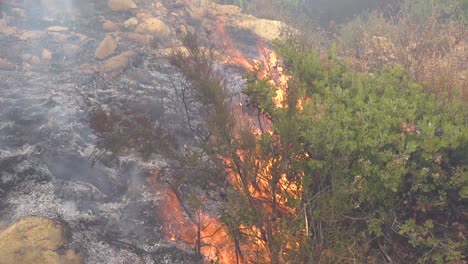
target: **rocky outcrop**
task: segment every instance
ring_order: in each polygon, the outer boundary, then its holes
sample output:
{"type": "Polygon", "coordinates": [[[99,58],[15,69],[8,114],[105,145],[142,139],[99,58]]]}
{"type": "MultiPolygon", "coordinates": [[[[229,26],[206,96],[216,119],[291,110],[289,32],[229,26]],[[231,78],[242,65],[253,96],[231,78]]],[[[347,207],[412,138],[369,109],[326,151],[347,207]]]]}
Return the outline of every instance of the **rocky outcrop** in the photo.
{"type": "Polygon", "coordinates": [[[32,216],[27,216],[12,224],[0,234],[0,264],[10,264],[14,263],[29,264],[43,263],[52,264],[79,264],[83,263],[83,258],[72,250],[58,251],[58,249],[66,245],[68,241],[65,228],[61,225],[49,219],[32,216]]]}

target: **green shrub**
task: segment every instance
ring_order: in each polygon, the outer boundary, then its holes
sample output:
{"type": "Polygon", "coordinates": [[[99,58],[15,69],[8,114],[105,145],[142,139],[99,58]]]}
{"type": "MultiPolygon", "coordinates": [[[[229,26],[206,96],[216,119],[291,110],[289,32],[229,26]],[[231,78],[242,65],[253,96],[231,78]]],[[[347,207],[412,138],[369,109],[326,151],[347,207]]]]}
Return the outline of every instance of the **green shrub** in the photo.
{"type": "MultiPolygon", "coordinates": [[[[279,44],[279,51],[291,76],[285,102],[289,107],[270,110],[271,96],[258,97],[259,94],[270,94],[260,89],[276,89],[261,82],[250,81],[246,91],[255,91],[254,103],[271,117],[275,138],[279,138],[280,142],[262,139],[262,149],[270,141],[270,153],[279,153],[277,160],[287,161],[274,165],[271,173],[286,173],[287,177],[303,187],[303,195],[297,201],[289,200],[296,212],[307,212],[288,229],[293,230],[309,230],[298,251],[303,252],[301,256],[296,253],[284,254],[285,262],[298,263],[307,260],[323,261],[323,251],[331,263],[345,259],[361,262],[374,251],[381,251],[390,258],[395,258],[404,250],[409,262],[414,258],[424,262],[428,260],[446,262],[463,259],[464,250],[463,230],[458,223],[466,222],[466,190],[468,183],[467,165],[468,139],[468,115],[457,102],[447,102],[426,94],[422,86],[414,81],[403,67],[389,68],[370,74],[357,73],[348,69],[332,47],[329,54],[321,55],[314,51],[299,51],[294,43],[279,44]],[[296,101],[302,98],[311,98],[302,102],[303,110],[296,109],[296,101]],[[321,248],[322,254],[317,255],[313,248],[321,248]],[[371,245],[359,247],[367,241],[374,241],[371,245]],[[382,249],[390,245],[388,252],[382,249]]],[[[283,251],[289,251],[283,243],[283,251]]]]}

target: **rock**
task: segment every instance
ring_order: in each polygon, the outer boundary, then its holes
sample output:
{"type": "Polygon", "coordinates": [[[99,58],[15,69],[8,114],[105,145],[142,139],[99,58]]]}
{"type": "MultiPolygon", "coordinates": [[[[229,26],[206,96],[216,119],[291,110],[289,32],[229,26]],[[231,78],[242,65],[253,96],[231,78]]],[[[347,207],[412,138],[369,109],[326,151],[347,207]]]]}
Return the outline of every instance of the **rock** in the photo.
{"type": "Polygon", "coordinates": [[[134,17],[132,18],[131,18],[125,21],[124,24],[123,23],[125,29],[132,31],[135,29],[138,24],[138,19],[134,17]]]}
{"type": "Polygon", "coordinates": [[[104,59],[114,54],[117,45],[117,41],[116,40],[111,34],[107,34],[96,50],[95,54],[96,58],[100,59],[104,59]]]}
{"type": "Polygon", "coordinates": [[[88,63],[80,65],[79,70],[83,73],[92,74],[97,72],[97,70],[95,66],[90,64],[86,64],[88,63]]]}
{"type": "Polygon", "coordinates": [[[0,23],[0,33],[6,36],[10,36],[15,35],[19,32],[18,31],[16,27],[8,27],[1,24],[3,23],[0,23]]]}
{"type": "MultiPolygon", "coordinates": [[[[241,14],[241,10],[240,7],[232,5],[224,5],[216,4],[218,5],[214,5],[215,12],[219,14],[226,15],[239,15],[241,14]]],[[[213,9],[212,11],[214,11],[213,9]]]]}
{"type": "Polygon", "coordinates": [[[137,7],[137,6],[133,0],[109,0],[108,3],[109,8],[114,11],[128,11],[132,9],[136,9],[137,7]]]}
{"type": "Polygon", "coordinates": [[[80,33],[75,33],[74,36],[75,37],[79,39],[80,41],[84,41],[88,39],[88,36],[85,35],[80,33]]]}
{"type": "Polygon", "coordinates": [[[162,38],[166,37],[170,34],[170,30],[168,26],[162,21],[156,18],[153,17],[145,19],[137,28],[136,31],[139,33],[153,35],[157,35],[157,36],[162,38]]]}
{"type": "Polygon", "coordinates": [[[154,4],[156,11],[157,14],[161,16],[163,16],[167,15],[167,10],[165,6],[160,2],[159,1],[154,4]]]}
{"type": "Polygon", "coordinates": [[[5,59],[0,58],[0,70],[14,70],[16,69],[16,65],[13,63],[5,59]]]}
{"type": "Polygon", "coordinates": [[[128,32],[130,33],[126,34],[126,39],[144,46],[151,44],[153,40],[153,37],[150,35],[145,35],[132,32],[128,32]]]}
{"type": "Polygon", "coordinates": [[[36,40],[41,39],[47,37],[47,33],[43,31],[25,31],[20,34],[19,39],[24,40],[36,40]]]}
{"type": "Polygon", "coordinates": [[[59,42],[66,42],[68,40],[69,36],[65,34],[64,34],[61,32],[56,32],[52,31],[48,33],[50,34],[49,35],[53,37],[53,38],[59,42]]]}
{"type": "Polygon", "coordinates": [[[182,36],[186,36],[188,32],[187,27],[184,25],[182,23],[178,29],[178,33],[182,35],[182,36]]]}
{"type": "Polygon", "coordinates": [[[43,49],[41,55],[42,62],[45,64],[50,64],[52,61],[52,52],[47,49],[43,49]]]}
{"type": "Polygon", "coordinates": [[[249,19],[242,21],[238,22],[234,22],[235,26],[237,25],[241,28],[246,29],[251,31],[257,35],[267,40],[271,41],[276,39],[280,37],[281,29],[284,25],[282,22],[278,21],[263,19],[249,19]]]}
{"type": "Polygon", "coordinates": [[[0,234],[0,264],[9,264],[13,263],[32,264],[38,263],[57,264],[67,263],[72,264],[79,264],[83,263],[83,258],[72,250],[58,250],[68,243],[66,236],[66,232],[63,226],[49,219],[32,216],[27,216],[12,224],[0,234]]]}
{"type": "Polygon", "coordinates": [[[111,32],[115,31],[119,31],[120,29],[118,25],[112,21],[110,20],[105,20],[103,23],[102,27],[104,31],[111,32]]]}
{"type": "Polygon", "coordinates": [[[203,5],[199,5],[193,3],[186,6],[186,9],[189,15],[193,18],[197,20],[201,20],[207,16],[208,14],[208,10],[211,9],[203,5]]]}
{"type": "Polygon", "coordinates": [[[108,79],[114,78],[121,74],[124,70],[129,64],[131,59],[135,54],[135,53],[131,51],[127,51],[120,54],[116,56],[112,57],[107,60],[100,66],[99,70],[107,80],[108,79]]]}
{"type": "Polygon", "coordinates": [[[54,32],[59,32],[68,31],[68,28],[67,27],[57,26],[50,26],[52,27],[48,27],[47,30],[47,31],[54,32]]]}
{"type": "Polygon", "coordinates": [[[33,55],[31,54],[22,54],[21,57],[24,62],[28,62],[32,59],[33,55]]]}
{"type": "Polygon", "coordinates": [[[36,65],[40,64],[40,62],[41,62],[39,57],[37,56],[32,56],[30,60],[31,64],[36,65]]]}
{"type": "Polygon", "coordinates": [[[72,44],[66,44],[63,49],[64,53],[67,57],[74,57],[79,54],[80,50],[80,47],[78,45],[72,44]]]}
{"type": "Polygon", "coordinates": [[[188,56],[190,54],[189,50],[185,47],[177,47],[175,48],[156,49],[151,52],[156,55],[168,57],[172,56],[177,53],[179,53],[184,56],[188,56]]]}
{"type": "Polygon", "coordinates": [[[138,21],[144,21],[144,20],[152,17],[154,16],[150,13],[144,11],[142,12],[138,12],[136,15],[136,19],[137,17],[138,21]]]}

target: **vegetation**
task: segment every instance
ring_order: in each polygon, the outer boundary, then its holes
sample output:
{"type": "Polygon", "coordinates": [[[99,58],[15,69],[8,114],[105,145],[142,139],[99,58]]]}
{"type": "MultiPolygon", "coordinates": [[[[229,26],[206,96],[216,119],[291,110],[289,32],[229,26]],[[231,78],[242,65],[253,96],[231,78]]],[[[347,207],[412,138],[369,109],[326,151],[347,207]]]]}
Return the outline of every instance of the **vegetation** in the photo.
{"type": "Polygon", "coordinates": [[[204,123],[209,132],[199,156],[227,167],[231,180],[226,192],[221,218],[229,230],[236,248],[237,258],[256,263],[390,263],[462,263],[467,253],[466,228],[462,223],[467,221],[467,188],[468,116],[461,101],[440,100],[426,91],[402,66],[381,68],[370,73],[357,72],[348,65],[349,61],[339,57],[336,46],[332,46],[327,53],[322,53],[292,38],[278,43],[277,50],[283,59],[290,78],[282,108],[276,107],[272,100],[277,88],[269,81],[274,79],[273,73],[266,79],[258,79],[256,72],[248,74],[245,92],[249,97],[248,103],[258,109],[260,115],[267,117],[269,125],[258,136],[248,118],[234,122],[233,114],[238,114],[226,103],[223,83],[214,72],[204,70],[204,64],[195,63],[201,56],[209,61],[202,50],[190,46],[193,40],[186,43],[191,51],[188,55],[179,55],[179,68],[190,81],[195,96],[199,96],[207,113],[204,123]]]}
{"type": "MultiPolygon", "coordinates": [[[[391,12],[383,12],[377,1],[348,1],[356,10],[334,10],[332,4],[322,6],[329,13],[318,10],[319,24],[327,24],[327,30],[307,31],[300,37],[291,33],[276,43],[276,50],[282,59],[289,78],[281,108],[272,99],[279,88],[275,81],[274,65],[263,65],[247,75],[244,91],[248,98],[247,103],[258,111],[256,117],[244,116],[229,102],[223,77],[216,69],[214,52],[210,49],[202,49],[196,37],[188,33],[184,43],[186,50],[175,53],[172,62],[187,81],[181,86],[174,85],[174,92],[183,106],[185,127],[194,135],[197,149],[186,149],[185,156],[177,155],[180,165],[178,176],[171,185],[189,218],[197,227],[196,251],[201,256],[202,248],[209,246],[200,234],[206,226],[197,214],[209,207],[199,190],[218,186],[216,199],[220,217],[231,235],[237,259],[256,263],[466,263],[468,252],[467,232],[468,213],[468,114],[463,99],[466,83],[459,77],[466,73],[465,38],[466,0],[434,0],[429,8],[420,1],[391,1],[391,12]],[[363,14],[364,7],[373,7],[374,12],[363,14]],[[192,186],[182,194],[179,186],[192,186]]],[[[169,153],[177,152],[171,138],[163,129],[149,136],[156,139],[153,145],[138,144],[140,137],[124,139],[135,147],[149,147],[169,153]]],[[[109,134],[115,125],[129,122],[98,112],[92,126],[97,132],[109,134]]],[[[285,4],[294,13],[310,1],[277,1],[275,5],[285,4]]],[[[236,1],[247,11],[250,6],[262,6],[269,1],[236,1]]],[[[103,146],[113,152],[120,151],[103,141],[103,146]]],[[[305,8],[302,15],[314,18],[305,8]]],[[[313,28],[302,24],[304,30],[313,28]]],[[[147,130],[143,129],[140,134],[147,135],[147,130]]]]}
{"type": "MultiPolygon", "coordinates": [[[[273,122],[273,136],[266,133],[262,135],[257,147],[269,151],[260,154],[260,159],[273,160],[270,173],[276,175],[285,174],[288,179],[303,187],[302,197],[288,197],[288,206],[294,210],[293,218],[284,221],[288,223],[278,230],[284,240],[278,241],[279,251],[283,253],[281,263],[394,262],[406,263],[411,261],[444,263],[462,260],[467,253],[466,231],[462,224],[467,220],[466,190],[468,182],[467,165],[468,137],[467,114],[463,110],[461,103],[437,100],[432,96],[425,93],[422,86],[413,81],[403,67],[387,68],[368,74],[357,73],[349,69],[332,48],[325,57],[314,50],[300,51],[296,43],[282,43],[278,48],[292,77],[289,83],[285,101],[289,107],[267,112],[273,122]],[[300,237],[297,248],[288,248],[288,236],[300,237]],[[301,100],[301,109],[295,106],[301,100]]],[[[276,89],[262,85],[262,81],[256,82],[250,81],[251,86],[261,85],[264,89],[276,89]]],[[[266,102],[260,101],[257,106],[264,111],[266,102]]],[[[270,180],[270,184],[276,185],[274,175],[270,180]]],[[[250,92],[258,87],[246,87],[250,92]]],[[[263,97],[263,101],[269,101],[271,97],[263,97]]]]}

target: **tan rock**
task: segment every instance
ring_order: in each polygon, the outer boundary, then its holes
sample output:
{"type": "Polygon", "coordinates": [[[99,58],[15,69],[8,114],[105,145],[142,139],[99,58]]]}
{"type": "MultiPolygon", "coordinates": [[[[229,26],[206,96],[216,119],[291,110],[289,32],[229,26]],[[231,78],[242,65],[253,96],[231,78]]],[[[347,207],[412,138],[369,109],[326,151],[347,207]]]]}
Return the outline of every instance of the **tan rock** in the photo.
{"type": "MultiPolygon", "coordinates": [[[[214,5],[213,4],[215,11],[216,12],[223,15],[239,15],[241,14],[241,10],[240,7],[232,5],[221,5],[217,4],[219,5],[214,5]]],[[[212,12],[214,11],[213,9],[212,12]]]]}
{"type": "Polygon", "coordinates": [[[11,11],[12,14],[15,19],[19,19],[24,20],[27,16],[25,10],[18,8],[12,8],[11,11]]]}
{"type": "Polygon", "coordinates": [[[18,32],[17,28],[13,27],[8,27],[1,24],[3,23],[0,23],[0,33],[6,36],[10,36],[18,34],[18,32]]]}
{"type": "Polygon", "coordinates": [[[119,31],[120,29],[118,25],[112,21],[110,20],[105,20],[103,23],[102,27],[104,31],[111,32],[115,31],[119,31]]]}
{"type": "Polygon", "coordinates": [[[79,68],[82,73],[86,73],[91,74],[98,72],[97,71],[96,67],[94,65],[86,63],[87,64],[81,64],[79,68]]]}
{"type": "Polygon", "coordinates": [[[137,7],[137,6],[133,0],[109,0],[108,3],[109,8],[114,11],[128,11],[132,9],[136,9],[137,7]]]}
{"type": "Polygon", "coordinates": [[[142,23],[141,22],[138,26],[136,30],[139,33],[145,34],[156,35],[163,38],[168,36],[170,34],[170,30],[168,26],[162,21],[156,18],[153,17],[145,19],[142,23]]]}
{"type": "Polygon", "coordinates": [[[253,18],[237,22],[233,25],[241,28],[249,30],[261,37],[267,40],[271,41],[280,38],[281,29],[286,25],[279,21],[270,20],[264,19],[257,19],[253,18]]]}
{"type": "Polygon", "coordinates": [[[58,249],[68,243],[66,237],[64,228],[59,224],[49,219],[32,216],[28,216],[21,219],[11,225],[0,234],[0,264],[9,264],[13,263],[32,264],[38,263],[57,264],[67,263],[72,264],[79,264],[83,263],[83,258],[71,250],[67,250],[62,254],[58,253],[58,249]]]}
{"type": "Polygon", "coordinates": [[[197,20],[201,20],[207,16],[208,14],[208,10],[211,8],[208,8],[204,5],[200,5],[193,3],[188,5],[187,4],[186,9],[187,11],[191,17],[197,20]]]}
{"type": "Polygon", "coordinates": [[[137,33],[132,32],[128,32],[130,33],[126,34],[126,38],[131,41],[139,44],[143,46],[149,45],[153,41],[153,37],[150,35],[145,35],[137,33]]]}
{"type": "Polygon", "coordinates": [[[48,33],[50,34],[49,35],[53,37],[56,40],[60,42],[66,42],[68,40],[69,36],[61,32],[56,32],[52,31],[48,33]]]}
{"type": "Polygon", "coordinates": [[[187,27],[185,25],[181,24],[178,30],[178,33],[182,35],[182,36],[186,36],[188,32],[187,27]]]}
{"type": "Polygon", "coordinates": [[[88,36],[85,35],[80,33],[75,33],[74,36],[77,37],[80,41],[84,41],[89,38],[88,37],[88,36]]]}
{"type": "Polygon", "coordinates": [[[16,65],[13,63],[5,59],[0,58],[0,70],[14,70],[16,69],[16,65]]]}
{"type": "Polygon", "coordinates": [[[134,17],[132,18],[131,18],[127,20],[123,23],[125,29],[130,30],[134,30],[138,24],[138,19],[134,17]]]}
{"type": "Polygon", "coordinates": [[[158,1],[154,4],[156,11],[156,13],[162,16],[163,16],[167,15],[167,11],[166,7],[160,2],[158,1]]]}
{"type": "Polygon", "coordinates": [[[104,59],[114,54],[115,50],[117,46],[117,42],[115,38],[110,34],[107,34],[96,50],[95,54],[96,58],[100,59],[104,59]]]}
{"type": "Polygon", "coordinates": [[[68,31],[68,28],[67,27],[57,26],[50,26],[52,27],[48,27],[47,30],[47,31],[54,32],[59,32],[68,31]]]}
{"type": "Polygon", "coordinates": [[[155,48],[152,52],[152,53],[157,55],[169,57],[174,55],[176,54],[180,54],[183,56],[188,56],[189,54],[189,50],[185,47],[177,47],[175,48],[156,49],[155,48]]]}
{"type": "Polygon", "coordinates": [[[40,64],[40,62],[41,62],[39,57],[37,56],[32,56],[30,60],[31,64],[36,65],[40,64]]]}
{"type": "Polygon", "coordinates": [[[79,54],[80,50],[80,47],[78,45],[72,44],[65,44],[64,49],[63,48],[64,54],[68,57],[74,57],[79,54]]]}
{"type": "Polygon", "coordinates": [[[22,54],[21,57],[24,62],[28,62],[32,59],[33,55],[31,54],[22,54]]]}
{"type": "Polygon", "coordinates": [[[43,49],[41,53],[41,59],[44,64],[50,64],[52,62],[52,58],[53,58],[52,52],[47,49],[43,49]]]}
{"type": "Polygon", "coordinates": [[[151,14],[147,12],[143,11],[144,12],[139,12],[136,14],[136,18],[140,21],[142,21],[149,18],[153,17],[152,14],[151,14]]]}
{"type": "Polygon", "coordinates": [[[112,57],[107,60],[100,66],[99,70],[103,75],[106,79],[111,79],[116,77],[121,74],[124,70],[129,64],[131,60],[131,59],[135,54],[135,53],[131,51],[127,51],[120,54],[116,56],[112,57]]]}
{"type": "Polygon", "coordinates": [[[27,30],[29,31],[25,31],[20,34],[19,39],[24,40],[36,40],[41,39],[47,37],[47,33],[43,31],[31,31],[27,30]]]}

